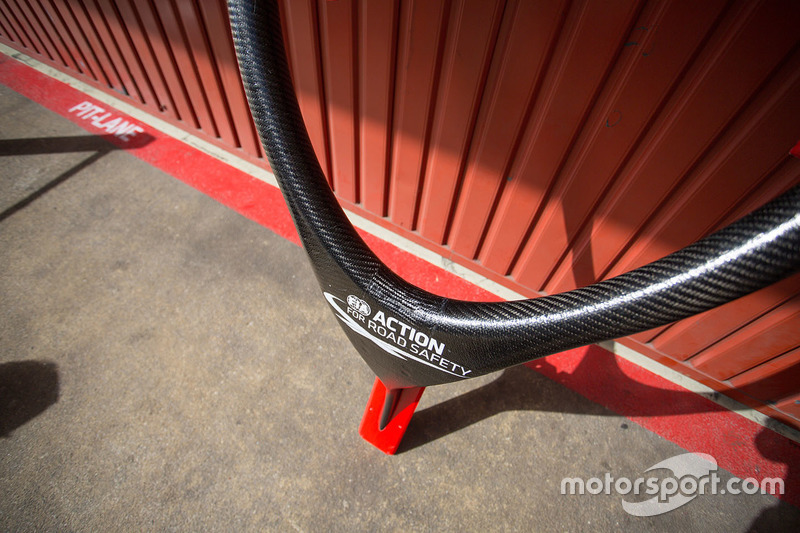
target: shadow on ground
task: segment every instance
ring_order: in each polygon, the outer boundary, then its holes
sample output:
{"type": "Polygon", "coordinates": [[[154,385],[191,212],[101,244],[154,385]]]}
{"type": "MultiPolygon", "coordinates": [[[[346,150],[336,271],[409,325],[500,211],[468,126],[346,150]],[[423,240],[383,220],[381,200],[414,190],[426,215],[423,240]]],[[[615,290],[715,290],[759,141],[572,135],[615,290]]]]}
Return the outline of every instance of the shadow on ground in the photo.
{"type": "Polygon", "coordinates": [[[147,133],[134,138],[123,146],[118,143],[122,142],[113,135],[106,135],[100,136],[94,135],[26,138],[12,139],[0,139],[0,156],[40,155],[45,154],[57,154],[83,152],[95,152],[91,156],[54,178],[27,196],[19,200],[0,212],[0,222],[13,215],[70,178],[95,163],[107,154],[115,150],[141,148],[155,139],[147,133]]]}
{"type": "MultiPolygon", "coordinates": [[[[594,383],[600,390],[614,388],[623,391],[634,400],[627,406],[626,417],[659,417],[711,412],[724,412],[728,410],[713,402],[698,402],[696,392],[663,389],[642,383],[628,377],[619,367],[613,354],[594,346],[589,348],[576,368],[571,372],[560,372],[545,358],[504,370],[497,379],[483,386],[415,413],[398,453],[404,453],[442,438],[501,413],[511,411],[531,411],[609,416],[617,416],[615,412],[604,408],[593,402],[565,402],[565,396],[552,389],[561,387],[556,383],[575,389],[579,383],[594,383]]],[[[756,435],[755,444],[763,457],[785,464],[784,490],[788,500],[795,501],[800,497],[800,476],[798,466],[786,462],[786,446],[798,446],[764,428],[756,435]]],[[[751,524],[751,531],[767,530],[788,503],[782,501],[776,506],[766,510],[751,524]]],[[[623,422],[623,429],[629,427],[623,422]]]]}
{"type": "Polygon", "coordinates": [[[43,412],[58,401],[59,395],[59,378],[56,363],[41,361],[14,361],[0,364],[0,437],[9,437],[14,430],[20,427],[43,412]]]}

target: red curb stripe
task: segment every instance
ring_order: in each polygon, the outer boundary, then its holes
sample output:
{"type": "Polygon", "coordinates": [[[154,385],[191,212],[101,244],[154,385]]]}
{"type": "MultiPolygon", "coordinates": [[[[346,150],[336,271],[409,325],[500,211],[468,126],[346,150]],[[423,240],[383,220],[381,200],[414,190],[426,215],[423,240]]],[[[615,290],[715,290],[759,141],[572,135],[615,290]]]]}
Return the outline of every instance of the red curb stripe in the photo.
{"type": "MultiPolygon", "coordinates": [[[[689,451],[708,453],[717,459],[719,466],[742,478],[780,477],[785,480],[784,500],[800,507],[800,480],[790,473],[800,471],[800,445],[707,399],[638,366],[597,346],[590,346],[553,355],[527,364],[531,368],[689,451]]],[[[79,125],[91,133],[107,135],[106,131],[68,111],[77,104],[88,101],[132,123],[139,124],[152,139],[150,143],[128,150],[132,154],[295,243],[300,242],[279,190],[215,158],[134,119],[68,85],[0,53],[0,83],[79,125]]],[[[371,248],[402,277],[425,289],[451,298],[498,301],[498,297],[381,239],[360,231],[371,248]]],[[[113,141],[122,148],[132,145],[118,139],[113,141]]]]}

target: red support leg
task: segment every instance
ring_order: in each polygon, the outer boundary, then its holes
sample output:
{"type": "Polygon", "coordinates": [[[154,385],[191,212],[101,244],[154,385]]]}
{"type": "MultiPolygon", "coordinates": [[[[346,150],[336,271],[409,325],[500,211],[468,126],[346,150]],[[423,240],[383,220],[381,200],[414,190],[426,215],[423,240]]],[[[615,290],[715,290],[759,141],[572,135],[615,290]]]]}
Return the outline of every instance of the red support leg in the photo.
{"type": "Polygon", "coordinates": [[[359,429],[359,435],[385,453],[390,455],[396,452],[421,397],[425,387],[416,387],[400,389],[389,389],[376,377],[359,429]]]}
{"type": "Polygon", "coordinates": [[[790,154],[794,156],[795,157],[800,158],[800,141],[798,141],[798,143],[790,150],[790,154]]]}

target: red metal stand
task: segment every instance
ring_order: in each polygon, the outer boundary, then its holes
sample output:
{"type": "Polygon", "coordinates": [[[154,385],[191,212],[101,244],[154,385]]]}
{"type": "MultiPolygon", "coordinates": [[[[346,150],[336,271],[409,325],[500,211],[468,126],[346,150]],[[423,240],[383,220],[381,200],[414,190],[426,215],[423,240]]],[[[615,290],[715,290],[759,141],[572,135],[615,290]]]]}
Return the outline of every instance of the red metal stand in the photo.
{"type": "Polygon", "coordinates": [[[421,387],[416,387],[400,389],[387,389],[380,379],[376,378],[359,429],[360,435],[367,441],[385,453],[390,455],[396,452],[425,388],[421,387]]]}
{"type": "Polygon", "coordinates": [[[800,141],[798,141],[798,143],[790,150],[790,154],[794,156],[795,157],[800,158],[800,141]]]}

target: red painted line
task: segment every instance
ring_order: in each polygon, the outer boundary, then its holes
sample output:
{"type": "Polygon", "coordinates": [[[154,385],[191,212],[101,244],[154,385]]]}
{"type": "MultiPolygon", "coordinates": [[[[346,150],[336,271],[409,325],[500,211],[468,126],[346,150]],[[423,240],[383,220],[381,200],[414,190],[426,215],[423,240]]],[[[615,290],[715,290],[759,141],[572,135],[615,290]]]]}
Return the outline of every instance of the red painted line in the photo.
{"type": "MultiPolygon", "coordinates": [[[[800,471],[800,445],[707,399],[596,346],[590,346],[557,354],[528,363],[529,367],[687,450],[706,453],[715,457],[721,467],[741,478],[779,477],[785,480],[785,500],[800,507],[800,479],[794,473],[800,471]]],[[[300,243],[287,209],[277,189],[186,144],[162,133],[61,82],[0,54],[0,83],[81,126],[91,133],[109,135],[107,131],[69,110],[83,102],[89,102],[113,114],[107,120],[117,117],[141,126],[144,131],[126,142],[118,138],[111,141],[132,154],[295,243],[300,243]]],[[[424,289],[452,298],[498,300],[495,296],[450,273],[371,235],[361,232],[370,247],[401,276],[424,289]]]]}
{"type": "Polygon", "coordinates": [[[96,126],[91,119],[80,118],[78,110],[69,111],[84,102],[88,102],[108,111],[113,111],[109,106],[61,82],[12,59],[0,54],[0,82],[19,93],[52,111],[74,122],[91,133],[103,135],[120,148],[130,148],[130,153],[177,178],[254,221],[266,226],[281,236],[299,244],[299,239],[290,218],[287,207],[277,189],[253,177],[140,122],[124,113],[114,110],[112,115],[141,126],[144,131],[128,141],[108,135],[107,131],[96,126]]]}

